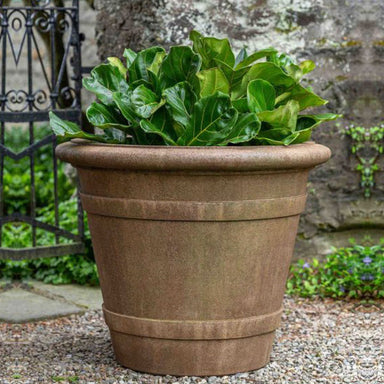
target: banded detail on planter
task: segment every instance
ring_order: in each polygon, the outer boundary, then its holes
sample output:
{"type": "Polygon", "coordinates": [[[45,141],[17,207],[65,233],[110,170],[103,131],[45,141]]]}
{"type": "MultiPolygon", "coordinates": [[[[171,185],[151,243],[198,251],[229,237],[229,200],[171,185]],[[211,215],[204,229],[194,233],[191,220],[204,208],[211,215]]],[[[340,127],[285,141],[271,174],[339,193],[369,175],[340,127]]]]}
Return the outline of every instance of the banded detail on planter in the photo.
{"type": "Polygon", "coordinates": [[[269,219],[299,215],[305,209],[306,195],[291,196],[279,198],[235,201],[210,202],[198,201],[161,201],[132,199],[114,198],[97,196],[81,193],[81,200],[84,208],[88,213],[105,216],[146,220],[164,220],[187,221],[240,221],[269,219]]]}
{"type": "Polygon", "coordinates": [[[200,321],[149,319],[123,315],[107,310],[103,304],[103,309],[105,320],[111,330],[125,334],[152,338],[186,340],[222,340],[242,338],[255,336],[273,332],[280,326],[280,320],[283,309],[282,307],[277,311],[267,314],[244,318],[224,320],[208,320],[200,321]]]}

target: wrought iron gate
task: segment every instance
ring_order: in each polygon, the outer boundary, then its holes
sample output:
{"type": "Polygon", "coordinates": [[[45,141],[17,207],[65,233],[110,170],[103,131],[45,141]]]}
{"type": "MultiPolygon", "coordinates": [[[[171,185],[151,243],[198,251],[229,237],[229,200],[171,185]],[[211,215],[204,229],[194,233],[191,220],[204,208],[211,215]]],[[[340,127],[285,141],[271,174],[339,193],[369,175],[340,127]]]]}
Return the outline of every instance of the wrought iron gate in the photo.
{"type": "Polygon", "coordinates": [[[55,136],[47,131],[43,138],[37,134],[48,120],[48,113],[51,109],[62,118],[81,123],[81,54],[80,50],[81,38],[79,31],[79,0],[19,0],[17,6],[15,0],[0,0],[0,258],[6,258],[14,260],[79,253],[83,251],[83,215],[80,203],[77,196],[78,221],[76,234],[60,226],[58,180],[58,163],[54,155],[52,161],[53,180],[52,199],[54,213],[52,222],[44,222],[39,219],[36,210],[36,192],[39,187],[36,181],[35,166],[36,153],[43,147],[49,146],[54,153],[56,142],[55,136]],[[5,200],[7,188],[5,181],[5,161],[28,162],[29,171],[29,206],[25,213],[15,210],[10,213],[5,200]],[[30,232],[31,244],[28,248],[8,247],[1,244],[4,232],[4,226],[11,224],[16,226],[27,225],[30,232]],[[28,135],[28,145],[19,151],[7,146],[6,133],[17,126],[24,135],[28,135]],[[37,237],[37,231],[51,233],[52,245],[40,246],[37,237]],[[14,85],[9,80],[11,71],[18,71],[14,85]]]}

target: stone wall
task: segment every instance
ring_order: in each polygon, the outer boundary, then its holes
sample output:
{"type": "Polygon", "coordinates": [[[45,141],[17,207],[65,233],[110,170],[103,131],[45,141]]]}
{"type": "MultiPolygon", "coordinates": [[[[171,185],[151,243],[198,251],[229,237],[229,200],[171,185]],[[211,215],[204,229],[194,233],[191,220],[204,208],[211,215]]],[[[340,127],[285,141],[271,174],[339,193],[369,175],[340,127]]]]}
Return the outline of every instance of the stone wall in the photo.
{"type": "Polygon", "coordinates": [[[359,182],[359,174],[355,171],[356,161],[350,150],[352,140],[340,132],[344,126],[354,123],[368,127],[383,121],[384,83],[383,69],[384,61],[384,3],[380,0],[319,0],[207,0],[203,1],[183,0],[95,0],[97,15],[96,32],[99,56],[103,59],[111,55],[121,55],[125,46],[138,50],[154,44],[168,46],[175,43],[186,43],[190,29],[196,29],[206,34],[230,38],[235,48],[239,49],[245,45],[251,50],[271,45],[300,59],[313,59],[319,67],[308,80],[315,90],[331,102],[322,109],[345,114],[339,125],[331,124],[322,126],[314,134],[315,140],[330,147],[334,153],[331,161],[313,172],[310,179],[307,209],[301,220],[297,255],[323,254],[329,250],[331,245],[347,245],[349,236],[359,239],[368,234],[376,240],[384,236],[384,177],[382,172],[376,172],[376,186],[370,198],[364,198],[359,182]]]}

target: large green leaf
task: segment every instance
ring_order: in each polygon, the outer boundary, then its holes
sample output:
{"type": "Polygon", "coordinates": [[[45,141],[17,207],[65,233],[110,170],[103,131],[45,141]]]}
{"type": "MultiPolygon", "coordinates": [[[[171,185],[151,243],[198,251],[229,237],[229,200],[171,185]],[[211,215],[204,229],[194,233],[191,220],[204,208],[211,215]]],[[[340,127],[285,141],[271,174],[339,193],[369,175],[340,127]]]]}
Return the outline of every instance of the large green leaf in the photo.
{"type": "Polygon", "coordinates": [[[195,103],[197,98],[190,85],[186,82],[182,82],[177,84],[174,86],[165,90],[164,93],[167,102],[167,106],[173,119],[184,127],[183,130],[184,130],[190,119],[194,103],[195,103]]]}
{"type": "Polygon", "coordinates": [[[127,69],[123,64],[119,58],[115,57],[108,57],[108,59],[107,59],[109,63],[110,64],[117,67],[118,68],[120,72],[124,77],[125,78],[127,71],[127,69]]]}
{"type": "Polygon", "coordinates": [[[217,65],[215,60],[219,60],[223,62],[232,68],[235,63],[235,57],[233,53],[228,39],[219,39],[212,37],[204,37],[196,31],[192,31],[190,34],[190,38],[193,43],[193,47],[194,51],[198,53],[202,58],[202,69],[208,69],[216,66],[217,65]]]}
{"type": "Polygon", "coordinates": [[[249,112],[249,108],[247,98],[242,98],[240,99],[232,100],[232,104],[235,109],[240,113],[247,113],[249,112]]]}
{"type": "Polygon", "coordinates": [[[221,145],[225,145],[229,143],[235,144],[247,142],[255,138],[260,131],[261,123],[256,114],[254,113],[245,113],[239,115],[236,123],[234,127],[229,134],[221,144],[221,145]]]}
{"type": "Polygon", "coordinates": [[[120,71],[119,68],[114,65],[110,64],[101,64],[93,69],[91,72],[90,77],[83,79],[83,84],[85,89],[95,94],[101,102],[107,105],[113,105],[113,92],[126,92],[129,87],[123,75],[120,71]]]}
{"type": "Polygon", "coordinates": [[[287,88],[287,89],[295,85],[296,81],[288,75],[280,68],[276,65],[270,62],[255,63],[242,77],[241,82],[236,84],[236,86],[232,88],[232,98],[234,99],[239,98],[245,95],[247,91],[247,87],[249,82],[255,79],[260,79],[265,80],[272,84],[274,87],[287,88]]]}
{"type": "Polygon", "coordinates": [[[164,104],[164,101],[159,101],[157,95],[149,89],[143,85],[140,85],[133,90],[130,96],[131,102],[131,107],[135,113],[137,115],[142,118],[148,118],[158,109],[164,104]]]}
{"type": "Polygon", "coordinates": [[[141,129],[148,134],[152,134],[160,136],[164,141],[166,145],[177,145],[176,142],[177,137],[176,137],[174,132],[172,128],[172,124],[169,118],[166,108],[163,107],[156,112],[149,120],[141,120],[140,125],[141,129]]]}
{"type": "Polygon", "coordinates": [[[327,121],[333,121],[343,116],[341,115],[329,113],[323,113],[325,114],[303,115],[299,115],[297,120],[296,131],[298,131],[309,128],[313,129],[314,128],[320,124],[327,121]]]}
{"type": "Polygon", "coordinates": [[[247,90],[247,98],[248,104],[250,111],[255,113],[259,113],[263,111],[271,110],[274,108],[275,102],[276,93],[274,87],[267,81],[260,79],[256,79],[249,82],[247,90]]]}
{"type": "Polygon", "coordinates": [[[50,125],[53,131],[58,138],[62,141],[66,141],[70,140],[74,138],[80,138],[99,142],[110,143],[118,143],[119,141],[109,137],[105,135],[96,135],[88,133],[82,131],[78,125],[74,123],[69,121],[63,120],[56,115],[52,111],[49,114],[50,121],[50,125]]]}
{"type": "Polygon", "coordinates": [[[256,139],[259,143],[263,144],[272,145],[288,145],[294,142],[298,137],[300,133],[292,133],[289,129],[281,128],[274,128],[266,131],[262,131],[257,135],[256,139]]]}
{"type": "Polygon", "coordinates": [[[308,128],[306,129],[305,129],[295,132],[297,135],[297,137],[292,141],[288,144],[297,144],[305,142],[309,140],[310,140],[312,132],[312,128],[308,128]]]}
{"type": "Polygon", "coordinates": [[[140,119],[137,115],[134,109],[134,107],[131,100],[131,92],[127,93],[125,93],[117,92],[113,94],[113,99],[116,104],[124,117],[135,127],[139,126],[140,119]]]}
{"type": "Polygon", "coordinates": [[[150,80],[148,72],[148,68],[153,68],[153,64],[155,60],[159,60],[159,56],[158,53],[165,53],[164,49],[160,47],[152,47],[139,52],[128,69],[129,81],[130,83],[139,80],[143,80],[148,81],[150,80]]]}
{"type": "Polygon", "coordinates": [[[228,80],[227,79],[223,72],[220,68],[213,68],[209,69],[200,71],[197,75],[200,85],[200,96],[203,97],[209,96],[219,91],[223,93],[228,94],[230,89],[228,80]]]}
{"type": "Polygon", "coordinates": [[[236,70],[229,66],[225,63],[219,60],[215,60],[217,67],[219,67],[225,75],[228,81],[230,93],[231,93],[231,98],[234,99],[245,95],[247,93],[245,92],[244,91],[244,95],[237,95],[232,93],[232,90],[235,90],[241,86],[241,83],[245,75],[249,70],[251,68],[247,67],[244,67],[237,70],[236,70]]]}
{"type": "Polygon", "coordinates": [[[115,128],[111,127],[113,128],[108,128],[104,129],[104,137],[109,138],[107,139],[115,142],[116,141],[119,143],[123,144],[127,142],[127,134],[123,131],[119,129],[115,128]]]}
{"type": "Polygon", "coordinates": [[[137,53],[132,50],[128,48],[125,48],[123,55],[126,58],[127,62],[127,68],[129,68],[137,56],[137,53]]]}
{"type": "Polygon", "coordinates": [[[148,70],[149,71],[155,75],[159,75],[158,74],[164,58],[166,56],[166,52],[162,51],[160,51],[156,53],[156,54],[151,65],[147,68],[148,70]]]}
{"type": "Polygon", "coordinates": [[[245,60],[248,56],[247,50],[244,46],[239,52],[235,59],[235,63],[234,65],[235,67],[241,62],[245,60]]]}
{"type": "Polygon", "coordinates": [[[111,128],[116,128],[124,130],[130,129],[126,120],[115,106],[108,106],[101,103],[93,102],[88,108],[86,112],[87,117],[89,122],[94,126],[102,129],[111,128]]]}
{"type": "Polygon", "coordinates": [[[319,114],[301,115],[299,117],[313,118],[317,123],[328,121],[332,121],[342,117],[344,115],[339,114],[327,113],[321,113],[323,114],[319,114]]]}
{"type": "Polygon", "coordinates": [[[277,51],[273,48],[268,48],[255,52],[247,57],[246,57],[235,66],[235,69],[238,70],[244,67],[246,67],[252,64],[256,61],[261,59],[262,58],[269,57],[276,53],[277,51]]]}
{"type": "Polygon", "coordinates": [[[314,62],[310,60],[303,61],[298,65],[293,59],[293,58],[286,54],[280,54],[280,55],[276,53],[268,58],[268,59],[281,68],[297,81],[298,81],[306,74],[314,70],[316,66],[314,62]]]}
{"type": "Polygon", "coordinates": [[[175,46],[170,49],[170,51],[161,64],[159,72],[160,81],[164,89],[165,88],[170,87],[180,82],[187,81],[192,82],[194,77],[201,67],[201,59],[199,55],[194,52],[189,46],[175,46]]]}
{"type": "Polygon", "coordinates": [[[219,93],[200,99],[194,106],[190,121],[187,126],[184,134],[177,143],[180,145],[194,146],[201,145],[216,145],[223,141],[228,135],[236,123],[238,112],[232,107],[229,96],[218,92],[219,93]]]}
{"type": "Polygon", "coordinates": [[[259,119],[263,122],[268,123],[271,127],[278,128],[282,128],[287,129],[293,132],[295,130],[299,109],[299,105],[297,101],[290,100],[287,104],[279,107],[271,111],[264,111],[258,114],[259,119]]]}
{"type": "Polygon", "coordinates": [[[327,103],[327,101],[323,99],[319,96],[314,93],[310,88],[305,88],[299,84],[297,84],[290,90],[280,95],[276,100],[276,104],[280,104],[285,102],[287,100],[296,100],[299,104],[301,111],[309,107],[321,106],[327,103]]]}

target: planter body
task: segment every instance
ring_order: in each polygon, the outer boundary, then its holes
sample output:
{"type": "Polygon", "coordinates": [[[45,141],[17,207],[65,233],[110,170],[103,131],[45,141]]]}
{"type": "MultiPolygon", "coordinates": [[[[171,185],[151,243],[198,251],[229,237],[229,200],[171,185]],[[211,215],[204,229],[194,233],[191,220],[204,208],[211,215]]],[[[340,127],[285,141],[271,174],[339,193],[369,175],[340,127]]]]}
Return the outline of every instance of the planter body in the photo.
{"type": "Polygon", "coordinates": [[[198,148],[91,145],[83,143],[68,143],[58,146],[57,153],[60,158],[73,164],[79,171],[82,204],[87,212],[104,301],[104,315],[110,330],[115,356],[121,364],[135,370],[159,374],[188,375],[220,375],[257,369],[268,363],[276,328],[279,326],[286,280],[293,251],[300,213],[304,210],[308,171],[316,165],[326,161],[330,155],[328,148],[312,143],[301,144],[288,147],[222,147],[198,148]]]}

